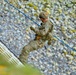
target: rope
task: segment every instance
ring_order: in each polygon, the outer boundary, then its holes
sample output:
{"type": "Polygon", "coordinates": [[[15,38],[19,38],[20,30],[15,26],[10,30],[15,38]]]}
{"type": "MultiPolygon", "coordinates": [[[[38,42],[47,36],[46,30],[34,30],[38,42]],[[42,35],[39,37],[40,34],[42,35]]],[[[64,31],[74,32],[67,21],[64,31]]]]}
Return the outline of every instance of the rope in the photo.
{"type": "Polygon", "coordinates": [[[71,47],[62,40],[60,39],[56,36],[53,36],[57,39],[68,48],[71,50],[76,51],[76,49],[75,49],[71,47]]]}
{"type": "Polygon", "coordinates": [[[24,15],[26,17],[32,21],[34,22],[32,23],[34,23],[39,26],[40,26],[40,25],[27,15],[14,6],[11,4],[6,0],[3,0],[15,9],[20,13],[24,15]]]}
{"type": "MultiPolygon", "coordinates": [[[[20,13],[24,15],[26,17],[32,21],[34,22],[32,23],[34,23],[39,26],[40,26],[40,25],[27,15],[14,6],[11,4],[6,0],[4,0],[4,1],[15,9],[20,13]]],[[[54,37],[58,40],[68,48],[71,50],[76,51],[76,49],[75,49],[71,47],[62,40],[58,38],[58,37],[54,35],[54,37]]]]}

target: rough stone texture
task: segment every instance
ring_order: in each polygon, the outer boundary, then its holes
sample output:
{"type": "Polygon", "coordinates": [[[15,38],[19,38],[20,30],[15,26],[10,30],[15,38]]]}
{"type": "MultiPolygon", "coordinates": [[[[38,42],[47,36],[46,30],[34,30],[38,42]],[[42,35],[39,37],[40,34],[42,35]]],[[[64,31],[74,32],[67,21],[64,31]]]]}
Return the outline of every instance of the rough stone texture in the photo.
{"type": "MultiPolygon", "coordinates": [[[[38,26],[31,21],[27,18],[21,14],[16,10],[12,7],[9,6],[6,2],[2,1],[0,1],[0,41],[4,43],[7,47],[14,55],[18,57],[24,45],[25,46],[31,40],[34,38],[34,32],[33,32],[28,28],[31,26],[38,26]]],[[[69,49],[64,45],[57,40],[56,41],[56,42],[49,46],[46,43],[46,50],[44,47],[40,49],[36,50],[38,51],[30,52],[30,53],[28,57],[28,63],[33,65],[39,68],[44,75],[74,75],[74,73],[72,72],[76,71],[76,52],[71,52],[71,50],[69,49]]],[[[50,13],[49,17],[52,22],[53,22],[54,26],[54,35],[55,35],[61,39],[67,42],[70,47],[72,47],[76,49],[76,18],[75,20],[76,16],[75,13],[76,9],[76,5],[74,1],[75,0],[53,0],[52,2],[48,2],[50,3],[48,7],[50,10],[47,10],[51,12],[50,13]],[[50,5],[50,8],[49,7],[50,5]]],[[[26,12],[27,16],[28,15],[38,23],[40,24],[40,22],[37,16],[39,12],[40,11],[41,11],[44,6],[45,3],[44,0],[42,0],[38,2],[33,1],[36,6],[31,5],[31,1],[24,3],[20,2],[19,4],[21,4],[21,7],[18,6],[19,10],[23,11],[21,12],[26,12]],[[26,9],[24,9],[22,8],[26,7],[26,9]],[[25,3],[25,6],[24,5],[25,3]]],[[[52,0],[47,0],[50,1],[52,0]]]]}

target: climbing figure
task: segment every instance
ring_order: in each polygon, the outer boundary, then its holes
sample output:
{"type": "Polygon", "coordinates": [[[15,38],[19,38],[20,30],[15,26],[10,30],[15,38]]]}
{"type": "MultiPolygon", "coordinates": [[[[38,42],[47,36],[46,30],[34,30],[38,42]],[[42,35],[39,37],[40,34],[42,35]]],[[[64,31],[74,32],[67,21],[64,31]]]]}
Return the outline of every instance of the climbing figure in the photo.
{"type": "Polygon", "coordinates": [[[29,28],[36,33],[35,38],[36,39],[31,40],[27,45],[23,47],[22,51],[19,57],[19,59],[23,64],[26,63],[27,58],[30,52],[38,49],[43,47],[44,46],[46,41],[48,41],[48,45],[50,45],[52,40],[52,37],[53,25],[49,20],[48,18],[48,14],[45,12],[41,12],[39,15],[40,20],[42,21],[41,26],[35,28],[31,27],[29,28]]]}

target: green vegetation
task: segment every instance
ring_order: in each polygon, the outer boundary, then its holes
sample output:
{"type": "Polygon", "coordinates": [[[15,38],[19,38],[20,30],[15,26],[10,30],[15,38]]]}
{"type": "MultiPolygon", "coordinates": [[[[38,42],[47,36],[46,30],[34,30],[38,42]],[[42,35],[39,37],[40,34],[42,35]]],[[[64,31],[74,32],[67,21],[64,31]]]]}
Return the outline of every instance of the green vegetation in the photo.
{"type": "Polygon", "coordinates": [[[0,75],[42,75],[38,69],[34,67],[32,67],[32,66],[27,64],[23,67],[17,67],[16,65],[12,64],[11,64],[6,61],[5,60],[1,55],[0,57],[0,75]]]}

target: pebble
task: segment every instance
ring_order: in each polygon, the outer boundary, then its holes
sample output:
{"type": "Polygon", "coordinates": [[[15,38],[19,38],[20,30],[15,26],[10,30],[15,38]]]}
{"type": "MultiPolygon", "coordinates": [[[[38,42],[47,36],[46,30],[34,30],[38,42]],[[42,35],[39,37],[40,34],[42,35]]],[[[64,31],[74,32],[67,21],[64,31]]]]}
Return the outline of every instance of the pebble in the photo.
{"type": "MultiPolygon", "coordinates": [[[[75,19],[75,14],[74,10],[76,6],[75,6],[73,1],[72,3],[72,0],[57,0],[52,1],[48,0],[42,1],[34,0],[30,0],[26,2],[27,3],[22,2],[18,5],[22,6],[19,9],[24,12],[31,17],[33,18],[31,19],[35,19],[36,22],[41,23],[38,21],[38,17],[37,17],[39,13],[44,7],[45,3],[49,3],[46,6],[47,11],[49,14],[50,18],[52,18],[52,22],[54,25],[54,36],[55,34],[58,38],[63,39],[65,38],[65,43],[69,45],[70,47],[74,47],[76,50],[75,43],[76,39],[75,38],[71,38],[76,34],[74,29],[75,29],[76,22],[75,19]],[[47,2],[50,1],[50,3],[47,2]],[[24,6],[25,3],[26,6],[24,6]],[[71,12],[72,10],[73,12],[73,13],[71,12]],[[26,7],[26,10],[25,8],[26,7]],[[34,15],[35,14],[37,15],[34,15]]],[[[0,39],[9,49],[16,57],[19,57],[20,53],[22,49],[30,40],[34,39],[34,31],[33,33],[30,29],[30,26],[36,27],[36,25],[31,21],[17,11],[12,7],[7,4],[7,3],[2,1],[1,3],[2,3],[0,7],[1,10],[0,15],[0,39]]],[[[73,66],[76,65],[75,61],[76,52],[72,51],[66,47],[56,39],[54,40],[56,40],[54,44],[50,46],[48,46],[48,44],[46,49],[44,48],[39,49],[36,51],[30,52],[29,56],[28,57],[28,63],[31,64],[32,64],[40,69],[43,74],[44,72],[44,75],[76,75],[75,73],[76,67],[73,66]]]]}
{"type": "Polygon", "coordinates": [[[70,75],[76,75],[76,72],[71,72],[70,75]]]}

